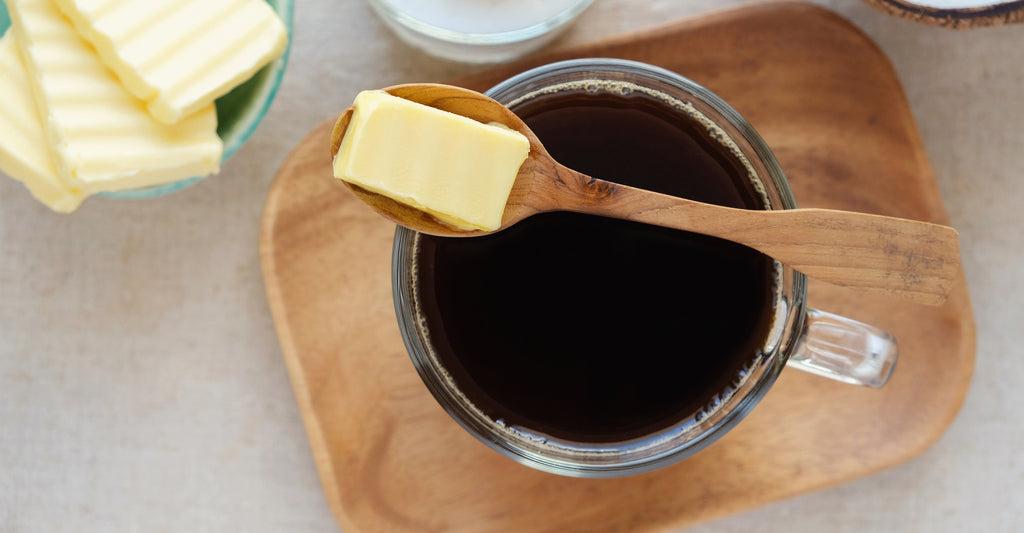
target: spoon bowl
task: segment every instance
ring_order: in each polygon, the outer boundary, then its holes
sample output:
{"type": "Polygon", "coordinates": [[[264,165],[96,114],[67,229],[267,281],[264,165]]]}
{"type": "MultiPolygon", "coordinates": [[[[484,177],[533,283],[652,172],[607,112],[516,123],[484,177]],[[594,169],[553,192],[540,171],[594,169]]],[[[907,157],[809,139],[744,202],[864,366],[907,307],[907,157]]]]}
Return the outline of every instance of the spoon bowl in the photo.
{"type": "MultiPolygon", "coordinates": [[[[935,306],[944,302],[959,272],[958,233],[951,227],[924,222],[853,212],[822,209],[753,210],[724,207],[648,191],[590,177],[555,162],[529,127],[507,107],[484,95],[464,88],[437,84],[407,84],[384,88],[388,94],[487,123],[498,122],[524,135],[530,142],[530,152],[517,174],[497,232],[537,213],[560,210],[624,219],[714,236],[743,244],[772,257],[813,278],[844,286],[855,287],[935,306]]],[[[418,232],[445,237],[474,237],[494,232],[457,228],[415,208],[343,181],[358,198],[391,221],[418,232]]],[[[331,156],[336,156],[351,119],[351,106],[339,117],[331,134],[331,156]]]]}
{"type": "MultiPolygon", "coordinates": [[[[404,84],[382,89],[391,95],[474,119],[483,123],[498,122],[526,136],[530,143],[530,153],[519,170],[503,214],[500,230],[540,211],[529,204],[531,190],[535,182],[531,177],[541,170],[539,166],[557,165],[547,152],[537,137],[522,120],[509,109],[481,93],[457,87],[438,84],[404,84]]],[[[495,231],[459,228],[439,220],[431,215],[383,195],[369,191],[346,181],[342,181],[357,197],[380,214],[398,224],[422,233],[448,237],[470,237],[486,235],[495,231]]],[[[331,157],[336,156],[348,127],[353,111],[350,106],[337,119],[331,135],[331,157]]]]}

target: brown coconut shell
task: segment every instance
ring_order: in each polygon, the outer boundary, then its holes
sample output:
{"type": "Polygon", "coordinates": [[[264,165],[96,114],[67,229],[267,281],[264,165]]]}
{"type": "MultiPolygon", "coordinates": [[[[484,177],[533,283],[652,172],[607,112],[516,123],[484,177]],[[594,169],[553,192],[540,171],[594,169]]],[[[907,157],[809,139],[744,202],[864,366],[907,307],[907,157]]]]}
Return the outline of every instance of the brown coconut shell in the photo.
{"type": "Polygon", "coordinates": [[[887,13],[930,25],[962,30],[974,28],[1024,22],[1024,0],[994,3],[986,6],[966,8],[939,8],[922,6],[915,3],[903,0],[864,0],[869,4],[887,13]]]}

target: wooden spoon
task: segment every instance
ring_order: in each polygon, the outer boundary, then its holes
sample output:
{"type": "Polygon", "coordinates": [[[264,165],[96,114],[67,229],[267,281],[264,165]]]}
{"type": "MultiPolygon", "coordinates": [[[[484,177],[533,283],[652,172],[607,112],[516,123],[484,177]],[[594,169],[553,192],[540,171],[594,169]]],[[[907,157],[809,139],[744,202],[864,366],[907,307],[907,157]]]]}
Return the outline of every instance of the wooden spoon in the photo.
{"type": "MultiPolygon", "coordinates": [[[[525,135],[530,141],[530,154],[519,170],[503,214],[500,231],[534,214],[551,211],[572,211],[641,222],[714,236],[749,246],[784,263],[810,277],[839,285],[899,296],[918,303],[937,305],[945,300],[959,269],[958,233],[951,227],[883,216],[824,209],[752,210],[723,207],[639,189],[593,178],[560,165],[548,153],[528,126],[507,108],[487,96],[463,88],[434,84],[407,84],[383,89],[393,95],[487,123],[497,121],[525,135]]],[[[345,182],[349,189],[379,213],[398,224],[423,233],[448,237],[484,236],[488,231],[458,229],[414,208],[345,182]]],[[[351,107],[338,118],[330,140],[332,157],[336,155],[351,118],[351,107]]]]}

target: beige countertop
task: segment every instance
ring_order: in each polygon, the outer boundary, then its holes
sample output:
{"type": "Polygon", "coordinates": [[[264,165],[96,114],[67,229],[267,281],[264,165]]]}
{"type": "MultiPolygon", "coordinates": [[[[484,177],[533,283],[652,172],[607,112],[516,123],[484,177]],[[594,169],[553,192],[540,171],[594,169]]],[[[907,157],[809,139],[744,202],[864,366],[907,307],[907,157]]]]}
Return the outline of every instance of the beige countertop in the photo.
{"type": "MultiPolygon", "coordinates": [[[[261,127],[218,176],[175,194],[153,200],[90,199],[72,216],[54,215],[30,199],[16,182],[0,179],[0,532],[117,531],[261,531],[329,532],[337,529],[324,499],[285,369],[264,294],[257,245],[261,212],[268,185],[290,150],[316,124],[347,106],[358,90],[408,81],[439,81],[475,68],[428,58],[395,40],[360,0],[298,0],[291,61],[278,97],[261,127]]],[[[890,57],[904,84],[954,226],[961,232],[962,255],[976,316],[979,344],[973,386],[957,420],[932,448],[910,462],[866,478],[700,526],[694,531],[1014,531],[1024,523],[1024,419],[1018,406],[1024,405],[1024,283],[1024,214],[1024,25],[959,32],[921,26],[884,15],[859,1],[819,1],[844,15],[869,34],[890,57]]],[[[555,46],[578,44],[743,1],[599,0],[555,46]]]]}

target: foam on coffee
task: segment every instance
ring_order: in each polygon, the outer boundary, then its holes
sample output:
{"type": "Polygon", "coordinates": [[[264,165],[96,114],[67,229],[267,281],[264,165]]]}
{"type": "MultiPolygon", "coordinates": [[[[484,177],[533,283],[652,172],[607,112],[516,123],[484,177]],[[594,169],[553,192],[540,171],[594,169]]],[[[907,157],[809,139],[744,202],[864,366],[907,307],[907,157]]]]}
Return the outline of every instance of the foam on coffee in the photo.
{"type": "Polygon", "coordinates": [[[708,136],[716,141],[733,157],[742,164],[751,183],[765,206],[770,205],[770,201],[762,183],[750,161],[738,146],[721,127],[690,103],[660,91],[631,82],[614,80],[585,79],[555,84],[526,94],[511,101],[506,107],[513,109],[525,102],[547,95],[575,91],[582,91],[593,94],[602,92],[625,97],[635,93],[640,93],[648,96],[683,114],[706,129],[708,136]]]}

